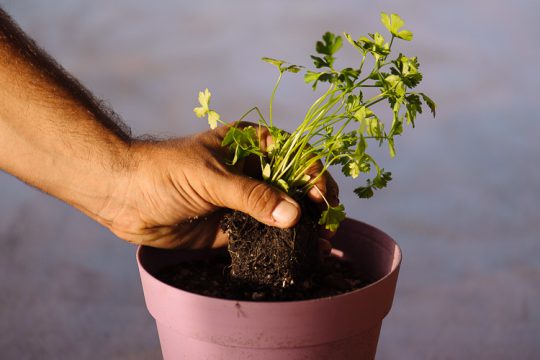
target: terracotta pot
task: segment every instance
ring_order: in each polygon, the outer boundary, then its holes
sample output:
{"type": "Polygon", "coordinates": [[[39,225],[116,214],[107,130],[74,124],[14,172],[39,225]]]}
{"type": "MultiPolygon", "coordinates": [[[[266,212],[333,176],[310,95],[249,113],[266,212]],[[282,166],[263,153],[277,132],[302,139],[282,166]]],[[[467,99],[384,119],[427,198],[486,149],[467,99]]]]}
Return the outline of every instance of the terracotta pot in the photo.
{"type": "Polygon", "coordinates": [[[140,247],[137,253],[137,257],[147,308],[156,321],[164,359],[215,360],[239,360],[244,359],[271,360],[374,359],[382,321],[391,308],[401,261],[401,251],[395,241],[383,232],[369,225],[348,219],[342,225],[333,242],[338,254],[351,261],[359,272],[365,273],[377,280],[369,286],[339,296],[309,300],[286,302],[257,302],[225,300],[198,295],[174,288],[158,280],[152,275],[165,266],[189,259],[208,256],[210,251],[174,251],[140,247]]]}

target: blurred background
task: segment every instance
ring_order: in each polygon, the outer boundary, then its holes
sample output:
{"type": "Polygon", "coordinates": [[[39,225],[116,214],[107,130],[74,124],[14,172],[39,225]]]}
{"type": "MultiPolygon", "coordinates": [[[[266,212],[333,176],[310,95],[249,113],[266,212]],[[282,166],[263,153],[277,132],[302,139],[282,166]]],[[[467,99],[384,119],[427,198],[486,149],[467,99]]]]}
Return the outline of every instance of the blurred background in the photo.
{"type": "MultiPolygon", "coordinates": [[[[540,2],[533,0],[374,1],[344,0],[320,1],[136,1],[10,0],[0,4],[34,39],[96,94],[114,108],[137,135],[186,136],[208,127],[192,113],[198,91],[207,87],[213,91],[212,105],[228,120],[233,120],[256,104],[265,110],[277,72],[259,59],[265,55],[307,65],[316,40],[326,31],[354,33],[355,37],[384,29],[379,22],[379,11],[397,12],[415,34],[413,42],[401,47],[406,54],[419,56],[425,79],[420,87],[438,102],[438,117],[433,120],[427,113],[417,120],[417,128],[398,139],[396,159],[382,158],[383,166],[394,173],[394,181],[371,200],[358,200],[351,194],[355,184],[337,174],[348,215],[375,225],[393,236],[402,246],[404,258],[393,309],[383,324],[377,359],[540,359],[540,184],[540,120],[537,112],[539,75],[535,64],[540,55],[538,18],[540,2]]],[[[134,256],[136,248],[121,241],[77,211],[25,185],[6,174],[0,172],[0,358],[5,359],[156,359],[161,356],[155,326],[145,307],[134,256]]],[[[287,76],[276,100],[276,115],[286,129],[301,115],[315,95],[299,76],[287,76]]],[[[352,59],[354,52],[344,51],[341,65],[352,59]]]]}

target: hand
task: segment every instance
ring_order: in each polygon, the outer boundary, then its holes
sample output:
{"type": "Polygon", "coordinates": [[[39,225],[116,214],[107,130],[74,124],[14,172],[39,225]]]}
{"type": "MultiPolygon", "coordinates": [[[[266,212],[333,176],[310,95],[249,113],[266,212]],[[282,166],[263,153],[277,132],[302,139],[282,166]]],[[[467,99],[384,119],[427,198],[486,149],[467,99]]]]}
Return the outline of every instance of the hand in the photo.
{"type": "MultiPolygon", "coordinates": [[[[0,97],[0,170],[8,172],[29,184],[75,207],[108,228],[121,238],[134,243],[165,248],[223,246],[227,241],[226,235],[220,232],[218,224],[223,208],[240,210],[269,225],[283,227],[294,226],[300,215],[300,208],[289,196],[250,176],[259,167],[246,161],[232,168],[224,164],[228,153],[220,146],[228,127],[224,127],[188,138],[158,142],[132,140],[128,130],[111,110],[107,108],[24,34],[8,15],[0,9],[0,81],[2,88],[0,97]]],[[[337,187],[329,175],[320,179],[309,196],[316,203],[323,203],[319,191],[332,203],[337,203],[337,187]]],[[[321,164],[316,164],[308,173],[313,179],[321,168],[321,164]]],[[[268,139],[268,134],[261,134],[263,140],[268,139]]]]}
{"type": "MultiPolygon", "coordinates": [[[[119,237],[133,243],[165,248],[186,247],[190,248],[217,247],[227,244],[227,237],[219,228],[218,224],[225,208],[239,210],[252,216],[265,224],[284,228],[293,226],[300,218],[300,207],[290,196],[248,175],[255,173],[258,165],[245,161],[234,167],[226,166],[226,160],[229,156],[226,149],[220,145],[227,130],[226,126],[191,137],[157,142],[148,141],[138,142],[132,146],[133,169],[119,179],[109,202],[96,215],[97,220],[106,226],[119,237]]],[[[335,203],[337,199],[337,185],[329,175],[321,178],[309,196],[316,203],[322,203],[321,192],[335,203]]],[[[260,134],[263,141],[270,140],[268,134],[260,134]]],[[[323,232],[322,236],[331,237],[331,233],[323,232]]],[[[317,168],[313,168],[312,176],[316,174],[317,168]]]]}

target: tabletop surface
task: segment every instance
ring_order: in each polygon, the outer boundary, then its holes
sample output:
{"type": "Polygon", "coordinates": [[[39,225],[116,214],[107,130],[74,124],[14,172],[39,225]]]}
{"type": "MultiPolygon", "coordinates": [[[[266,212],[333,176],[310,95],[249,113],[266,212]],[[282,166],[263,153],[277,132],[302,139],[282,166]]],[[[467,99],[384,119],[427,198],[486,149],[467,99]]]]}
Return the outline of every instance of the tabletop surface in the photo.
{"type": "MultiPolygon", "coordinates": [[[[379,29],[379,11],[399,12],[416,36],[404,52],[419,56],[425,80],[421,87],[440,104],[436,120],[425,114],[417,120],[417,128],[397,140],[397,159],[382,158],[385,167],[393,172],[393,183],[370,200],[356,200],[351,194],[355,184],[336,173],[348,215],[372,224],[392,235],[403,248],[403,263],[393,308],[383,325],[377,359],[537,359],[540,353],[540,228],[538,200],[540,196],[540,121],[535,107],[538,102],[538,76],[535,62],[540,56],[538,20],[540,4],[537,0],[424,2],[417,0],[396,2],[338,1],[253,2],[249,1],[148,2],[120,1],[57,1],[53,4],[34,0],[0,1],[21,26],[64,66],[120,114],[136,135],[183,136],[207,129],[192,113],[198,91],[207,87],[213,91],[213,104],[223,117],[232,120],[257,103],[265,110],[276,72],[258,58],[269,56],[306,64],[315,41],[327,30],[361,35],[379,29]]],[[[0,357],[4,359],[156,359],[161,356],[155,326],[146,309],[134,258],[135,247],[121,241],[76,210],[29,187],[6,174],[0,172],[0,357]]],[[[286,78],[276,100],[276,117],[283,120],[299,117],[315,94],[298,79],[286,78]]]]}

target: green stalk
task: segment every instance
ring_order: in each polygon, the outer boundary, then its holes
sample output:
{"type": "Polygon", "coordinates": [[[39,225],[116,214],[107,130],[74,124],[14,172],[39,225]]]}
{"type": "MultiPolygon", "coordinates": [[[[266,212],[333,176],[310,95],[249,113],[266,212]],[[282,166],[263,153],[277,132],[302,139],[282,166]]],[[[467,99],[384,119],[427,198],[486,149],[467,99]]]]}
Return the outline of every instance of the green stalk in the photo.
{"type": "Polygon", "coordinates": [[[336,98],[337,99],[332,98],[334,92],[331,92],[331,98],[325,105],[321,107],[318,113],[309,115],[316,116],[312,118],[307,117],[302,124],[303,126],[299,127],[293,134],[295,140],[291,143],[291,147],[285,156],[280,170],[276,172],[275,177],[276,180],[286,175],[287,171],[298,164],[298,158],[304,153],[304,148],[308,145],[314,131],[319,128],[319,119],[325,119],[326,114],[340,99],[341,95],[336,98]],[[290,161],[289,158],[292,155],[293,157],[290,161]],[[307,134],[303,133],[308,130],[307,134]]]}
{"type": "Polygon", "coordinates": [[[270,99],[269,108],[269,112],[270,126],[273,126],[273,105],[274,97],[283,75],[283,73],[281,70],[277,81],[275,85],[274,86],[270,99]]]}
{"type": "MultiPolygon", "coordinates": [[[[240,122],[252,112],[255,111],[257,112],[265,127],[268,127],[268,125],[262,114],[260,110],[257,106],[255,106],[243,114],[237,121],[240,122]]],[[[227,125],[224,121],[223,124],[227,125]]]]}
{"type": "Polygon", "coordinates": [[[276,162],[274,163],[272,181],[276,181],[280,178],[277,174],[282,174],[281,168],[287,163],[292,151],[294,151],[294,146],[303,132],[306,127],[309,123],[311,119],[312,113],[317,106],[322,103],[327,96],[332,93],[333,89],[333,84],[325,93],[314,102],[308,111],[303,121],[300,125],[289,137],[285,142],[281,148],[279,153],[275,155],[276,162]]]}

